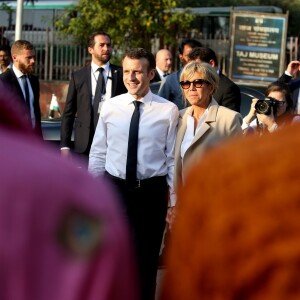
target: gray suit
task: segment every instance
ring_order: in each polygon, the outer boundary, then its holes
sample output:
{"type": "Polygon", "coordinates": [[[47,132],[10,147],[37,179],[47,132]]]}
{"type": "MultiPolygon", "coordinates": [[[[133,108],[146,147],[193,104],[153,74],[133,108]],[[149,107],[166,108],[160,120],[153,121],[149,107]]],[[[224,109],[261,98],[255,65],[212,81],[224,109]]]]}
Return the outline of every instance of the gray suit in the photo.
{"type": "Polygon", "coordinates": [[[193,106],[180,111],[180,115],[175,147],[175,165],[174,174],[176,187],[182,185],[185,176],[190,167],[196,163],[207,149],[219,143],[230,136],[242,134],[241,124],[242,126],[242,116],[238,113],[232,110],[219,105],[218,104],[215,99],[212,99],[211,105],[208,111],[208,114],[205,121],[195,136],[190,146],[187,150],[182,161],[181,154],[181,146],[187,127],[187,119],[188,113],[193,113],[193,106]]]}
{"type": "Polygon", "coordinates": [[[158,92],[158,95],[172,102],[177,105],[179,109],[183,109],[185,106],[185,101],[182,94],[181,89],[179,82],[180,81],[179,79],[182,71],[182,67],[181,69],[167,76],[165,80],[163,81],[162,82],[160,88],[158,92]]]}

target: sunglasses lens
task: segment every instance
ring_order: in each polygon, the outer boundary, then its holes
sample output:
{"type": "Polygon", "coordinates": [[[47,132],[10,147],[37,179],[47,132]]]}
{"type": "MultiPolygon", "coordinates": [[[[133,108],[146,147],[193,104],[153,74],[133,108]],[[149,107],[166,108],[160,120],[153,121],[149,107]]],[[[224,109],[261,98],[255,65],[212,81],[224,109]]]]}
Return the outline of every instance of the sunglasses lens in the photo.
{"type": "Polygon", "coordinates": [[[193,83],[196,88],[201,88],[203,86],[204,82],[204,80],[202,79],[198,79],[193,82],[193,83]]]}
{"type": "Polygon", "coordinates": [[[181,81],[180,84],[183,89],[188,89],[190,87],[191,83],[190,81],[181,81]]]}

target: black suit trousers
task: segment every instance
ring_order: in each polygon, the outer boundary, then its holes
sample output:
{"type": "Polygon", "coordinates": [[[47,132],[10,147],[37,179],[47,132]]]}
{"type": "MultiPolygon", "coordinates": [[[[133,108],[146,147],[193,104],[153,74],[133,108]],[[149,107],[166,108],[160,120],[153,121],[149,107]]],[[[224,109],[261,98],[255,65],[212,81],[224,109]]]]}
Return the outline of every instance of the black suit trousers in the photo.
{"type": "Polygon", "coordinates": [[[159,254],[165,226],[165,220],[167,211],[168,195],[168,188],[165,176],[159,177],[155,177],[146,184],[141,184],[141,187],[133,189],[128,189],[125,184],[125,181],[112,176],[108,174],[106,174],[120,193],[123,207],[129,223],[135,243],[136,254],[139,274],[142,300],[154,300],[155,296],[156,279],[157,273],[159,254]]]}

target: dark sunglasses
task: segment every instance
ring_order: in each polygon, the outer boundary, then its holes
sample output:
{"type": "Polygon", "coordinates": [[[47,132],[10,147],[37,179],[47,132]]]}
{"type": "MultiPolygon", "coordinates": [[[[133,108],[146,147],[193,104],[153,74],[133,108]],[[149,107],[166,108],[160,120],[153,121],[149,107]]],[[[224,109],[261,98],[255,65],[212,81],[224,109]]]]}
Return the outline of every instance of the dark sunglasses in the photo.
{"type": "Polygon", "coordinates": [[[185,81],[180,81],[180,84],[183,89],[187,89],[190,88],[190,87],[192,83],[195,88],[202,88],[204,84],[210,84],[209,82],[203,79],[197,79],[193,81],[192,82],[187,80],[185,81]]]}

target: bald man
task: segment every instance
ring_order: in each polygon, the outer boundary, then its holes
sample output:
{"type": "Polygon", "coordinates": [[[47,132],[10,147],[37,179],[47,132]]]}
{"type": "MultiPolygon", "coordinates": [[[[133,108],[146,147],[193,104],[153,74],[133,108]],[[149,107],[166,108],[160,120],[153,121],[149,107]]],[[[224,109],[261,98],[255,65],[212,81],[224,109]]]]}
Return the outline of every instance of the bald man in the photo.
{"type": "Polygon", "coordinates": [[[161,49],[157,52],[156,57],[156,69],[155,76],[151,82],[156,82],[161,81],[170,73],[172,64],[172,56],[171,52],[167,49],[161,49]]]}

